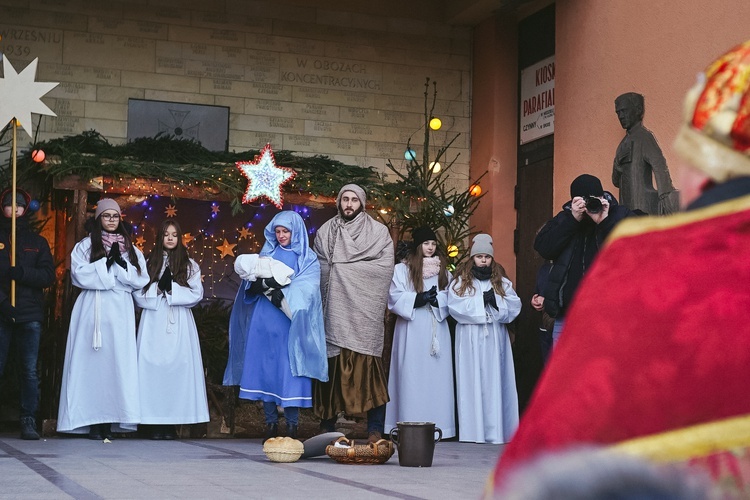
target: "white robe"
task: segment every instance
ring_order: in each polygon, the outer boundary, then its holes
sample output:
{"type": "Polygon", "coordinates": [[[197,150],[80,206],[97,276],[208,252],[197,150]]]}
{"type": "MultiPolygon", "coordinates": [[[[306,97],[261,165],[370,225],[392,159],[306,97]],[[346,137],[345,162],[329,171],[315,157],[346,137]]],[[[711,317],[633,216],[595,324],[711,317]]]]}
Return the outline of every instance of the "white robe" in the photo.
{"type": "MultiPolygon", "coordinates": [[[[388,389],[390,399],[386,407],[385,430],[390,431],[400,421],[423,422],[434,422],[442,431],[443,439],[456,436],[452,345],[448,323],[447,294],[445,290],[438,292],[438,308],[430,305],[414,309],[416,295],[409,276],[409,268],[404,264],[397,264],[389,291],[388,308],[397,315],[391,355],[388,389]]],[[[438,285],[438,275],[423,281],[424,291],[438,285]]]]}
{"type": "Polygon", "coordinates": [[[67,341],[56,431],[80,434],[87,433],[91,424],[112,423],[112,432],[135,431],[141,417],[139,398],[134,307],[131,292],[142,288],[149,280],[145,259],[139,249],[135,249],[141,271],[140,275],[124,254],[127,270],[115,263],[107,270],[105,258],[89,263],[91,241],[88,236],[74,246],[71,256],[71,276],[73,284],[82,290],[73,307],[67,341]]]}
{"type": "Polygon", "coordinates": [[[513,289],[510,281],[503,278],[504,298],[495,293],[498,311],[490,306],[484,307],[482,292],[491,289],[490,280],[473,280],[475,291],[474,295],[458,296],[454,290],[454,282],[449,286],[448,299],[449,312],[457,320],[455,356],[458,406],[459,440],[480,443],[505,443],[509,442],[518,425],[519,415],[513,360],[509,335],[505,325],[517,317],[521,309],[521,301],[513,289]]]}
{"type": "Polygon", "coordinates": [[[141,290],[133,291],[133,297],[137,305],[143,309],[138,330],[137,342],[141,413],[141,424],[189,424],[209,421],[209,415],[205,382],[198,333],[191,309],[203,299],[203,288],[201,280],[201,268],[191,258],[187,288],[173,281],[171,293],[159,293],[157,283],[152,283],[145,294],[141,290]]]}

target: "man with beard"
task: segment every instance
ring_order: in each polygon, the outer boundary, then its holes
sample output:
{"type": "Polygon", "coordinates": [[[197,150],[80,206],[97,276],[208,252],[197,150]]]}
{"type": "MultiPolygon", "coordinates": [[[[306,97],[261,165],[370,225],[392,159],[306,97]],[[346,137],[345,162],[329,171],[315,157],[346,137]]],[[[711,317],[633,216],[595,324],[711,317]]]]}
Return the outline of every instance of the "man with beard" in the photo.
{"type": "Polygon", "coordinates": [[[333,432],[337,416],[341,412],[351,415],[367,413],[367,430],[371,441],[379,440],[384,432],[385,406],[388,401],[387,382],[382,360],[384,337],[384,317],[394,266],[394,248],[388,229],[365,212],[366,198],[364,190],[356,184],[346,184],[340,191],[337,198],[338,215],[322,225],[316,235],[313,248],[319,258],[321,270],[321,287],[326,335],[329,376],[329,382],[316,382],[313,391],[315,413],[321,418],[321,430],[333,432]]]}

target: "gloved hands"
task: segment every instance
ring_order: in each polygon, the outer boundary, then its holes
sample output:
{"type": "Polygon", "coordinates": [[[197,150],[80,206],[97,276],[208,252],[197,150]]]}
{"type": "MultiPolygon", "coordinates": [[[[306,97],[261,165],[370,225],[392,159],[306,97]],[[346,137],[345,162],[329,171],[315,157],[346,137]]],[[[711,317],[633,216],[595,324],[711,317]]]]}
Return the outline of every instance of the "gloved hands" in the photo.
{"type": "Polygon", "coordinates": [[[422,307],[435,301],[435,306],[437,303],[437,291],[436,286],[434,286],[428,290],[423,292],[417,293],[415,298],[414,307],[417,308],[422,307]]]}
{"type": "Polygon", "coordinates": [[[172,274],[170,268],[167,266],[164,271],[158,282],[158,288],[166,293],[171,293],[172,289],[172,274]]]}
{"type": "Polygon", "coordinates": [[[15,314],[16,308],[11,305],[9,299],[5,299],[4,301],[0,302],[0,315],[8,321],[15,322],[15,314]]]}
{"type": "Polygon", "coordinates": [[[281,304],[284,297],[282,290],[278,288],[273,288],[270,293],[270,300],[272,304],[278,308],[281,308],[281,304]]]}
{"type": "Polygon", "coordinates": [[[9,268],[9,274],[11,279],[17,281],[22,280],[24,275],[24,268],[22,267],[17,266],[13,266],[9,268]]]}
{"type": "Polygon", "coordinates": [[[254,295],[261,294],[266,289],[263,285],[263,279],[256,279],[256,281],[251,282],[249,287],[247,288],[245,293],[247,297],[254,295]]]}
{"type": "Polygon", "coordinates": [[[112,262],[116,262],[118,265],[124,269],[128,269],[126,263],[122,255],[120,250],[119,243],[114,243],[111,248],[110,253],[107,259],[107,268],[111,267],[112,262]]]}
{"type": "Polygon", "coordinates": [[[275,279],[276,278],[270,277],[272,278],[263,278],[262,280],[264,288],[267,289],[271,288],[278,289],[283,288],[283,286],[278,283],[275,279]]]}
{"type": "Polygon", "coordinates": [[[489,305],[497,310],[499,310],[497,304],[494,291],[495,290],[491,289],[484,292],[483,293],[483,298],[485,307],[489,305]]]}
{"type": "Polygon", "coordinates": [[[436,286],[433,286],[430,290],[430,292],[433,292],[429,301],[430,305],[434,307],[439,307],[438,299],[437,298],[438,294],[436,286]]]}

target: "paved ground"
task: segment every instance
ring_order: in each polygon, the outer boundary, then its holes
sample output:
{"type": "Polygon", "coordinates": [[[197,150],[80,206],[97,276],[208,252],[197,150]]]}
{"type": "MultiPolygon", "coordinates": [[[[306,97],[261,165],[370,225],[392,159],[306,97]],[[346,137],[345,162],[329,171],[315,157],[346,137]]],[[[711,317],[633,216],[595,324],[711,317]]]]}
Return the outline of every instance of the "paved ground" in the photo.
{"type": "Polygon", "coordinates": [[[341,465],[324,456],[288,464],[271,463],[263,454],[260,440],[218,439],[159,441],[136,439],[117,439],[107,443],[80,438],[48,438],[37,441],[21,441],[15,434],[0,434],[0,499],[52,499],[69,498],[94,499],[211,498],[230,499],[234,498],[331,499],[357,500],[367,498],[430,499],[478,498],[502,448],[498,445],[481,445],[451,441],[437,443],[432,468],[399,467],[397,453],[384,465],[341,465]]]}

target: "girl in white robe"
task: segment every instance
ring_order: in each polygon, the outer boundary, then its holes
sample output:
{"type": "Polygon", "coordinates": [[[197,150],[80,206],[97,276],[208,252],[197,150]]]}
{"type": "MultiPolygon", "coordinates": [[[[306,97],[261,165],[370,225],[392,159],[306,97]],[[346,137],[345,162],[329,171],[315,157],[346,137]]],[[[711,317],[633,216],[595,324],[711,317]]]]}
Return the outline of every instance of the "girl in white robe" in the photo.
{"type": "Polygon", "coordinates": [[[198,333],[191,309],[203,299],[203,291],[200,266],[190,258],[182,240],[182,232],[178,223],[173,220],[165,220],[153,249],[148,258],[148,273],[150,280],[147,286],[133,293],[136,304],[143,309],[139,325],[137,341],[141,415],[141,423],[150,425],[151,439],[176,439],[175,424],[191,424],[210,421],[198,333]]]}
{"type": "Polygon", "coordinates": [[[135,431],[141,416],[138,383],[134,306],[131,294],[133,290],[139,290],[148,283],[145,260],[142,253],[132,245],[129,232],[121,221],[120,209],[116,201],[102,198],[97,205],[94,218],[88,220],[85,227],[90,232],[88,236],[74,246],[71,256],[71,276],[73,284],[82,290],[73,307],[66,347],[57,425],[57,432],[88,434],[89,438],[99,440],[112,437],[112,432],[135,431]]]}
{"type": "Polygon", "coordinates": [[[521,308],[521,302],[501,265],[494,261],[491,236],[479,233],[474,239],[470,260],[462,264],[448,290],[448,310],[457,322],[455,355],[458,408],[459,440],[480,443],[508,443],[518,426],[519,414],[513,360],[510,341],[506,325],[519,315],[521,308]]]}
{"type": "Polygon", "coordinates": [[[438,248],[435,234],[429,227],[420,227],[413,231],[413,249],[405,262],[396,265],[389,293],[388,308],[397,315],[391,354],[388,388],[390,399],[386,407],[385,430],[393,429],[399,421],[433,422],[441,429],[443,438],[450,438],[456,436],[452,345],[447,318],[447,287],[451,277],[446,268],[446,259],[438,248]]]}

